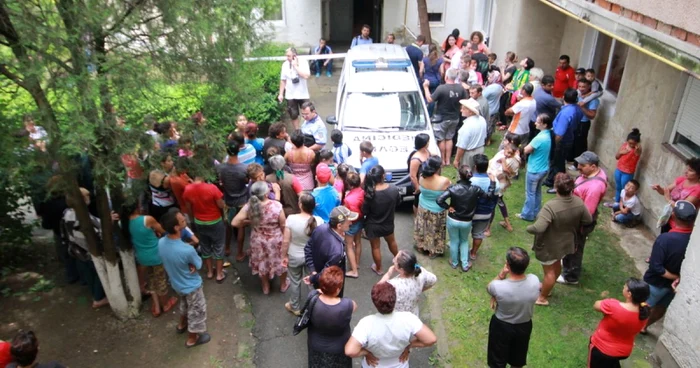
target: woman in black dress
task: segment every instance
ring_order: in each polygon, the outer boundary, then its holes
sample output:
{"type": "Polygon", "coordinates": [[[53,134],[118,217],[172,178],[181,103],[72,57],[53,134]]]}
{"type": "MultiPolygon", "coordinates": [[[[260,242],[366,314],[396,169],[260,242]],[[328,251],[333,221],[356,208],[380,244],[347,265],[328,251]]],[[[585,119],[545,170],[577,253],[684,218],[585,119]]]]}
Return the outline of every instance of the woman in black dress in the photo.
{"type": "Polygon", "coordinates": [[[339,266],[331,266],[323,270],[319,279],[319,288],[321,293],[312,310],[307,342],[308,348],[308,368],[352,368],[352,359],[344,354],[344,347],[351,335],[350,323],[353,312],[357,309],[357,305],[352,299],[338,297],[344,283],[344,272],[339,266]]]}
{"type": "Polygon", "coordinates": [[[365,219],[365,231],[370,243],[372,250],[372,255],[374,262],[370,268],[378,275],[383,275],[381,260],[381,253],[380,246],[382,237],[387,242],[389,249],[394,256],[399,252],[394,233],[394,217],[395,209],[400,200],[400,196],[398,188],[391,184],[385,183],[385,171],[381,165],[377,165],[370,170],[364,180],[365,200],[362,209],[365,219]]]}

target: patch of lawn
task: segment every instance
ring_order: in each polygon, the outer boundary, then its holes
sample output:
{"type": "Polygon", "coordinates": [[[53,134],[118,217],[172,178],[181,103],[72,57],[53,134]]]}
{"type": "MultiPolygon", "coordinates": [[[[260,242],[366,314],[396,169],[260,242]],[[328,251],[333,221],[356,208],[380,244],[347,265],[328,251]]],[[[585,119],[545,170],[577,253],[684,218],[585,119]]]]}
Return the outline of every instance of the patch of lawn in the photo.
{"type": "MultiPolygon", "coordinates": [[[[601,318],[601,314],[593,310],[592,305],[596,300],[606,297],[620,298],[624,281],[631,276],[640,276],[631,260],[618,245],[620,239],[601,225],[610,221],[608,212],[603,210],[596,228],[586,243],[584,266],[580,284],[576,286],[556,285],[548,307],[536,306],[528,358],[528,367],[582,367],[586,365],[588,340],[601,318]]],[[[506,192],[505,197],[514,230],[511,234],[497,224],[502,218],[497,208],[491,236],[483,242],[472,270],[466,274],[449,266],[447,256],[428,262],[439,280],[429,297],[439,300],[430,304],[442,306],[442,322],[448,340],[439,342],[447,345],[450,357],[444,357],[454,367],[486,367],[488,327],[493,312],[490,308],[490,297],[485,288],[504,266],[506,250],[512,246],[521,246],[531,254],[531,262],[527,272],[537,275],[542,281],[542,268],[531,250],[533,237],[524,230],[529,223],[517,219],[514,215],[520,212],[524,201],[524,186],[525,172],[521,169],[521,175],[506,192]]],[[[629,361],[635,365],[650,366],[644,359],[648,353],[638,343],[629,361]]],[[[500,137],[485,151],[492,158],[500,141],[500,137]]],[[[442,174],[454,179],[456,175],[455,168],[446,168],[442,174]]],[[[543,203],[554,196],[543,193],[543,203]]]]}

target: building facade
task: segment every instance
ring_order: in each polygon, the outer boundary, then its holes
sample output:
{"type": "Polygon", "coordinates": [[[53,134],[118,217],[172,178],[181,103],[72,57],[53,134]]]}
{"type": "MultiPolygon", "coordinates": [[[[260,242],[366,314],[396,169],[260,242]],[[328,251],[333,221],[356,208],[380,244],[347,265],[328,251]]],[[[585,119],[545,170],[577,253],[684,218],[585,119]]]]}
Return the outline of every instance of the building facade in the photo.
{"type": "MultiPolygon", "coordinates": [[[[663,196],[650,189],[653,184],[670,185],[677,176],[683,176],[686,158],[700,156],[700,58],[700,0],[669,1],[621,0],[496,0],[490,49],[499,55],[512,50],[522,57],[530,56],[546,74],[554,74],[560,54],[570,55],[572,67],[594,68],[605,90],[589,136],[589,148],[598,153],[611,181],[616,165],[615,154],[631,130],[636,127],[641,131],[643,152],[635,177],[641,184],[639,196],[645,209],[643,219],[648,228],[655,229],[657,219],[666,202],[663,196]]],[[[700,309],[700,236],[696,231],[691,240],[683,267],[678,293],[665,318],[664,331],[658,341],[655,357],[662,367],[700,367],[700,322],[693,313],[700,309]]]]}

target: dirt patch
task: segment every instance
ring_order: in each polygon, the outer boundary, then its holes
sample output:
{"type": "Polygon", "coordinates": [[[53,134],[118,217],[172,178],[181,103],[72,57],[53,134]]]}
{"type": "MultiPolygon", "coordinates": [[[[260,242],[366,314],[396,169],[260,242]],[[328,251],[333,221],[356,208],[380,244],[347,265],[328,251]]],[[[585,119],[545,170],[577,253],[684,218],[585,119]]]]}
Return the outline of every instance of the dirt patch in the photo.
{"type": "Polygon", "coordinates": [[[230,275],[226,283],[219,285],[212,281],[205,281],[204,288],[208,309],[208,330],[212,337],[212,343],[190,349],[185,348],[185,336],[176,334],[177,315],[174,311],[154,319],[150,314],[147,300],[138,319],[122,322],[114,318],[109,308],[92,309],[89,290],[79,284],[68,285],[64,283],[61,265],[52,259],[53,246],[42,241],[34,245],[42,250],[42,256],[27,264],[17,265],[12,269],[6,266],[0,281],[0,291],[4,291],[0,297],[0,339],[9,340],[21,329],[35,331],[41,344],[40,361],[57,360],[71,367],[137,367],[154,366],[187,367],[252,367],[251,352],[255,344],[251,335],[252,317],[246,298],[239,281],[234,285],[237,275],[230,275]],[[51,288],[40,285],[36,291],[31,291],[40,282],[53,284],[51,288]]]}

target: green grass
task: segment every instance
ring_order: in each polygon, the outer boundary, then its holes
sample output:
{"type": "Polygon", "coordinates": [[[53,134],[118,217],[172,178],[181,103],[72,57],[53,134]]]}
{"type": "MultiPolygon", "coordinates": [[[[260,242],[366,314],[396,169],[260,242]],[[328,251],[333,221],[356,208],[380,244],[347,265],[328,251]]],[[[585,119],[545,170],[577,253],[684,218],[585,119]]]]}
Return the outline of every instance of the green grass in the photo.
{"type": "MultiPolygon", "coordinates": [[[[548,307],[536,307],[528,358],[528,367],[582,367],[586,365],[588,340],[601,318],[601,314],[593,310],[592,306],[595,301],[604,297],[621,298],[621,292],[624,281],[631,276],[640,276],[631,260],[618,245],[619,238],[606,230],[604,224],[610,220],[606,211],[599,219],[598,225],[587,241],[581,283],[576,286],[556,285],[548,307]]],[[[514,230],[511,234],[496,224],[502,219],[498,208],[491,237],[486,238],[479,251],[479,256],[469,274],[450,268],[446,257],[429,263],[440,280],[428,298],[438,298],[429,304],[442,307],[442,322],[448,340],[439,342],[448,345],[449,356],[440,358],[454,367],[486,367],[486,357],[489,321],[493,313],[489,305],[490,297],[484,288],[503,267],[506,250],[512,246],[520,246],[529,251],[532,259],[528,272],[533,273],[542,279],[542,269],[531,251],[533,236],[524,231],[527,223],[513,216],[521,210],[524,200],[524,183],[525,173],[522,169],[520,177],[507,191],[505,197],[514,230]]],[[[643,358],[649,353],[636,346],[629,361],[636,366],[651,367],[643,358]]],[[[485,151],[491,158],[496,152],[500,137],[485,151]]],[[[446,168],[442,174],[454,179],[456,173],[454,168],[446,168]]],[[[543,197],[544,203],[553,196],[545,193],[543,197]]]]}

